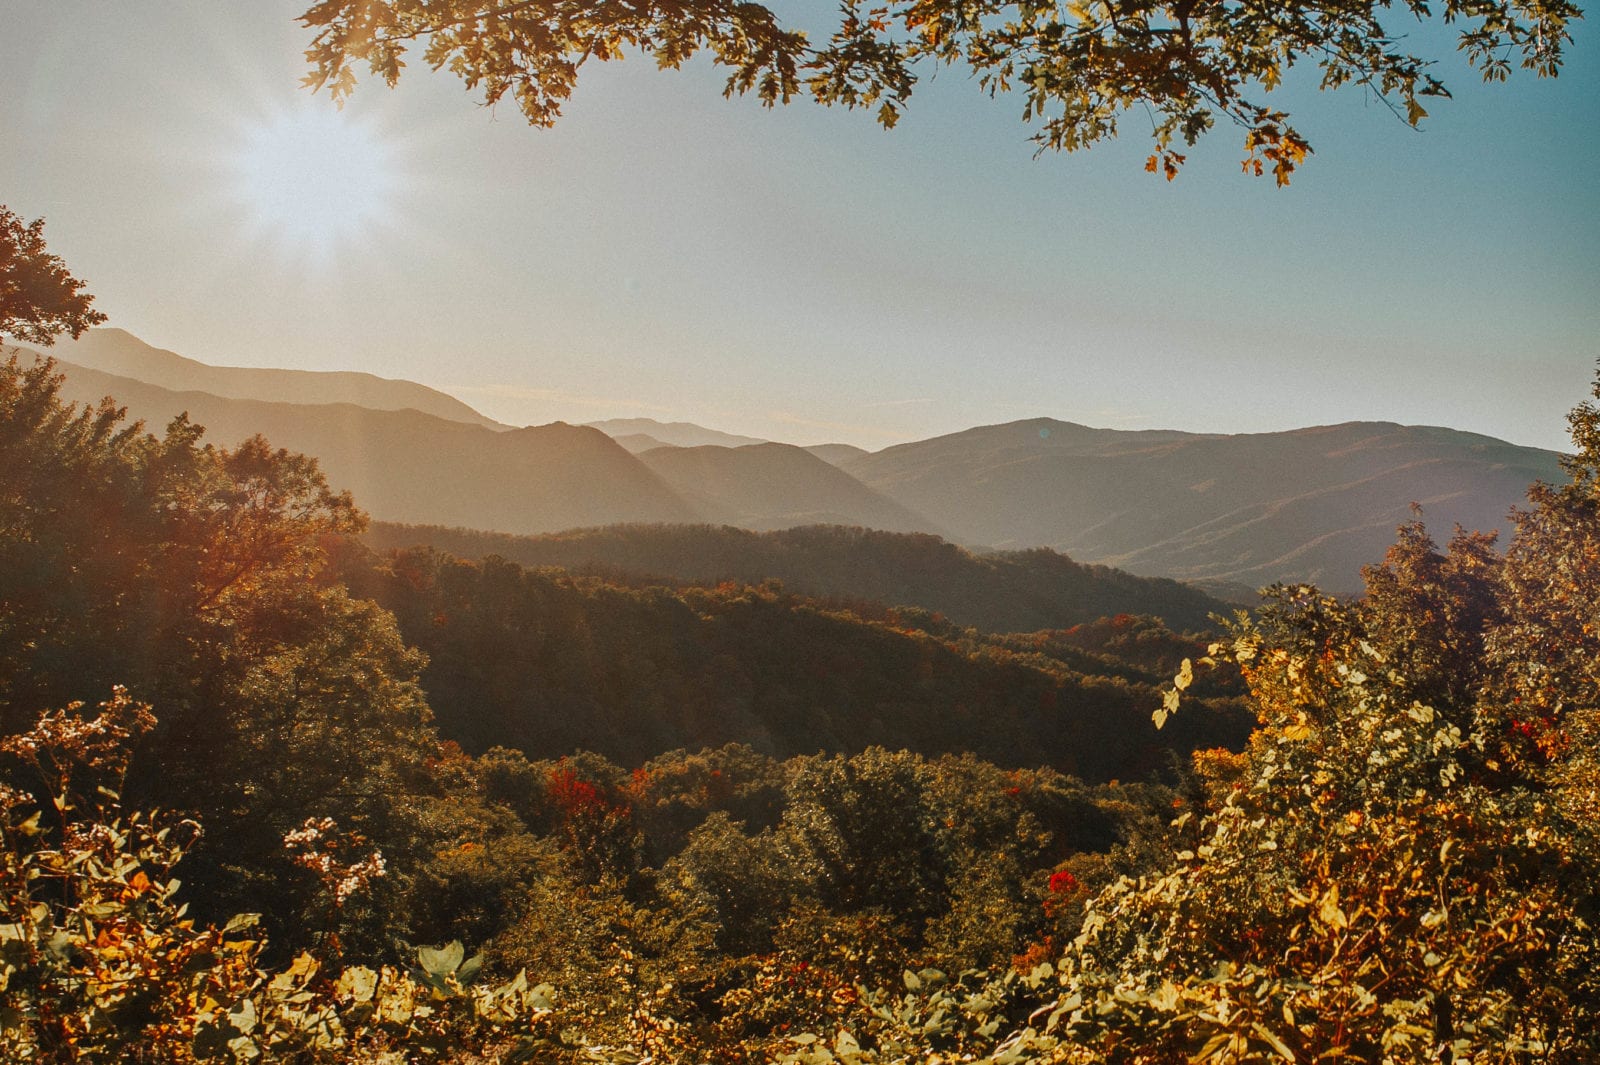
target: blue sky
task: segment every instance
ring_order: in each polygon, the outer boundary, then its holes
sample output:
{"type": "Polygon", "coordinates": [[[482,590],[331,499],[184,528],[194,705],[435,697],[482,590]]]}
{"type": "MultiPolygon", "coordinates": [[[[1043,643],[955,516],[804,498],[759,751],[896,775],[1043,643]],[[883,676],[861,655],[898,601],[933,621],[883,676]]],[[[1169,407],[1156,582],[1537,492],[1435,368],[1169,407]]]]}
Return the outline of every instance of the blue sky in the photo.
{"type": "Polygon", "coordinates": [[[240,157],[269,124],[330,106],[297,88],[307,34],[292,21],[303,4],[7,2],[0,60],[8,74],[1,114],[0,200],[27,217],[46,216],[48,237],[120,327],[189,356],[220,363],[359,369],[444,386],[496,417],[521,423],[653,415],[804,443],[841,439],[868,447],[1038,414],[1112,427],[1247,432],[1362,418],[1451,425],[1540,446],[1564,445],[1562,414],[1588,391],[1600,341],[1600,51],[1583,22],[1561,78],[1485,87],[1455,61],[1437,29],[1415,31],[1439,55],[1455,101],[1441,101],[1418,134],[1358,90],[1321,95],[1292,83],[1279,95],[1317,151],[1288,190],[1239,175],[1240,134],[1216,130],[1172,185],[1144,173],[1143,118],[1128,116],[1123,139],[1081,154],[1035,157],[1015,99],[987,100],[955,70],[922,84],[901,127],[884,133],[865,115],[798,104],[769,113],[750,100],[723,101],[712,70],[659,74],[648,60],[590,66],[564,120],[552,131],[530,130],[512,108],[480,109],[453,78],[413,68],[396,91],[365,83],[339,118],[381,151],[388,179],[362,225],[329,247],[307,248],[237,188],[240,157]]]}

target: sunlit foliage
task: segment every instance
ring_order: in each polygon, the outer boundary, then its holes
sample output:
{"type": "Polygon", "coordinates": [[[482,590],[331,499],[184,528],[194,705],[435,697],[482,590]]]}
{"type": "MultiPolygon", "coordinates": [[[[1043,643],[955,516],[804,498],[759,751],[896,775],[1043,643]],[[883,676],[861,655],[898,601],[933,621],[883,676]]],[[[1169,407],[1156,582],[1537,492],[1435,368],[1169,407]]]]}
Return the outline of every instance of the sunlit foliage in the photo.
{"type": "Polygon", "coordinates": [[[43,235],[43,218],[28,223],[0,204],[0,338],[8,337],[32,344],[50,345],[61,332],[77,338],[84,330],[105,321],[105,315],[92,309],[93,297],[84,291],[85,283],[70,275],[63,260],[47,251],[43,235]]]}
{"type": "Polygon", "coordinates": [[[989,95],[1015,92],[1041,149],[1078,150],[1115,134],[1129,109],[1148,110],[1155,147],[1146,168],[1173,178],[1186,157],[1176,148],[1193,143],[1220,120],[1243,130],[1246,173],[1270,173],[1283,185],[1311,149],[1283,111],[1263,102],[1297,64],[1315,67],[1322,89],[1358,84],[1414,127],[1427,115],[1422,100],[1449,93],[1429,69],[1433,61],[1408,49],[1405,27],[1439,16],[1458,25],[1459,47],[1487,81],[1504,80],[1517,65],[1546,77],[1557,73],[1579,7],[1564,0],[1465,0],[1386,2],[1222,2],[1150,0],[1069,3],[926,0],[874,3],[849,0],[814,35],[764,4],[713,0],[683,3],[500,2],[496,0],[320,0],[300,17],[316,33],[306,55],[312,69],[305,82],[342,100],[353,90],[359,66],[394,85],[411,47],[420,42],[423,62],[456,74],[491,105],[509,96],[532,124],[548,127],[559,117],[585,63],[643,52],[662,68],[677,68],[702,51],[727,72],[725,94],[753,93],[768,107],[804,95],[823,103],[872,109],[884,127],[896,125],[921,75],[945,65],[965,69],[989,95]]]}
{"type": "MultiPolygon", "coordinates": [[[[966,1050],[992,1060],[1150,1063],[1350,1060],[1368,1062],[1588,1062],[1600,1055],[1600,942],[1596,928],[1600,851],[1596,828],[1595,719],[1600,707],[1594,620],[1600,603],[1597,409],[1587,403],[1575,411],[1571,485],[1536,485],[1503,559],[1485,538],[1460,533],[1442,554],[1419,526],[1408,526],[1384,565],[1369,569],[1367,598],[1346,604],[1304,587],[1276,589],[1257,619],[1240,621],[1212,653],[1241,667],[1261,724],[1243,755],[1197,759],[1209,800],[1173,823],[1181,838],[1161,870],[1121,878],[1087,899],[1079,933],[1054,963],[976,983],[960,996],[913,987],[900,1002],[880,996],[843,1043],[796,1045],[797,1060],[895,1061],[966,1050]]],[[[1196,670],[1185,660],[1163,714],[1176,707],[1196,670]]]]}
{"type": "Polygon", "coordinates": [[[23,1062],[666,1061],[1117,1063],[1320,1061],[1588,1065],[1600,1047],[1600,405],[1574,410],[1570,484],[1535,485],[1503,555],[1489,537],[1459,531],[1443,550],[1413,522],[1353,602],[1281,587],[1207,651],[1148,619],[1121,615],[1063,630],[990,637],[918,608],[838,611],[768,586],[646,590],[410,551],[376,559],[351,540],[362,518],[308,460],[254,440],[234,450],[211,448],[183,417],[153,437],[108,402],[85,410],[62,405],[51,365],[0,365],[0,1048],[23,1062]],[[453,720],[538,745],[573,707],[605,709],[603,737],[669,719],[707,729],[732,719],[756,742],[649,752],[626,767],[563,740],[544,759],[501,745],[476,757],[435,734],[422,686],[436,676],[402,634],[431,634],[453,720]],[[1113,708],[1147,699],[1166,735],[1199,721],[1241,683],[1258,726],[1242,748],[1194,751],[1189,769],[1150,761],[1114,735],[1124,724],[1062,713],[1056,695],[1099,692],[1113,708]],[[1000,729],[999,750],[1140,769],[1145,783],[1086,783],[1053,770],[995,766],[970,751],[1000,729]],[[541,704],[517,693],[535,686],[618,686],[609,702],[541,704]],[[769,753],[823,725],[833,751],[769,753]],[[868,742],[888,718],[907,740],[898,751],[868,742]],[[1163,700],[1152,673],[1176,673],[1163,700]]]}
{"type": "MultiPolygon", "coordinates": [[[[477,981],[483,958],[467,958],[460,943],[417,950],[410,968],[353,966],[333,970],[307,952],[280,969],[265,966],[263,933],[256,915],[239,915],[218,928],[188,918],[173,871],[202,831],[196,822],[160,813],[124,812],[116,791],[126,774],[134,740],[156,725],[150,711],[120,691],[91,714],[80,704],[47,713],[29,731],[0,740],[0,753],[34,770],[45,801],[0,783],[0,1040],[9,1061],[61,1063],[294,1061],[299,1062],[394,1061],[482,1051],[526,1061],[539,1043],[553,1038],[549,987],[531,987],[523,975],[498,986],[477,981]]],[[[335,882],[347,890],[340,904],[367,885],[372,867],[346,867],[335,882]]],[[[299,849],[334,829],[320,822],[287,845],[299,849]]]]}

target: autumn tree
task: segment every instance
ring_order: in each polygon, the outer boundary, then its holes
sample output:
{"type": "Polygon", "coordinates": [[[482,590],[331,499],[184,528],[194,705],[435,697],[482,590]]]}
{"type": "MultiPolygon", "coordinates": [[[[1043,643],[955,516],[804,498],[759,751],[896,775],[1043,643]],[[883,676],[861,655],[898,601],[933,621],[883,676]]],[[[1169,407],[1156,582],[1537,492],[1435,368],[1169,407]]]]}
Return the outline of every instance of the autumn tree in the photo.
{"type": "Polygon", "coordinates": [[[43,218],[27,223],[6,207],[0,204],[0,336],[46,346],[64,331],[75,339],[86,329],[105,321],[105,315],[92,309],[93,297],[84,291],[85,283],[70,274],[61,258],[46,251],[43,218]]]}
{"type": "Polygon", "coordinates": [[[767,107],[806,95],[823,104],[871,108],[886,128],[895,125],[922,75],[940,67],[965,68],[989,95],[1016,92],[1040,149],[1076,150],[1114,135],[1129,109],[1149,110],[1155,147],[1147,168],[1172,178],[1186,158],[1176,147],[1191,144],[1221,120],[1243,130],[1246,172],[1272,172],[1282,185],[1311,149],[1285,113],[1263,101],[1296,64],[1316,67],[1323,89],[1359,84],[1415,127],[1427,114],[1423,100],[1450,94],[1430,69],[1435,61],[1409,50],[1403,25],[1439,17],[1458,26],[1458,46],[1487,81],[1504,81],[1516,65],[1546,77],[1557,74],[1579,7],[1565,0],[1422,0],[1349,2],[1170,0],[1126,0],[1060,3],[947,0],[844,0],[837,20],[814,36],[763,4],[709,0],[680,3],[592,3],[575,0],[320,0],[300,17],[315,34],[306,54],[312,69],[305,82],[342,100],[352,91],[360,67],[393,86],[415,44],[430,67],[451,70],[490,105],[510,97],[533,125],[549,126],[558,118],[585,64],[643,52],[664,69],[676,69],[700,52],[727,71],[724,95],[754,93],[767,107]]]}
{"type": "MultiPolygon", "coordinates": [[[[1568,485],[1535,484],[1503,557],[1481,536],[1459,533],[1441,550],[1418,524],[1407,525],[1383,565],[1368,568],[1366,598],[1346,603],[1304,587],[1277,588],[1254,619],[1240,621],[1212,653],[1239,666],[1261,724],[1242,755],[1196,759],[1210,802],[1174,822],[1181,837],[1164,871],[1121,878],[1087,901],[1079,934],[1056,965],[1039,968],[1031,985],[996,977],[978,998],[1013,1004],[1028,1022],[993,1028],[980,1053],[1034,1054],[1052,1061],[1133,1063],[1351,1060],[1400,1063],[1590,1062],[1600,1056],[1600,933],[1597,741],[1600,704],[1600,410],[1592,401],[1575,409],[1568,485]]],[[[888,1029],[871,1019],[855,1027],[857,1042],[945,1049],[921,1031],[943,999],[927,996],[898,1008],[888,1029]]],[[[1174,691],[1188,688],[1194,667],[1184,662],[1174,691]]]]}
{"type": "MultiPolygon", "coordinates": [[[[487,1053],[495,1060],[527,1061],[567,1019],[554,1016],[549,986],[531,986],[524,973],[497,985],[481,979],[482,955],[468,957],[460,942],[406,951],[411,967],[338,967],[338,955],[301,953],[281,968],[268,968],[266,943],[256,914],[242,914],[210,926],[190,916],[174,874],[202,833],[200,823],[158,810],[127,808],[120,795],[138,739],[157,724],[149,709],[119,689],[93,712],[80,703],[43,713],[27,732],[0,737],[0,1016],[0,1040],[7,1062],[76,1065],[141,1061],[173,1063],[408,1061],[487,1053]]],[[[333,820],[319,817],[281,839],[319,872],[341,905],[385,876],[381,853],[349,857],[326,845],[343,834],[333,820]]]]}
{"type": "Polygon", "coordinates": [[[200,814],[213,833],[188,856],[189,882],[202,891],[198,908],[248,909],[287,916],[316,889],[296,874],[278,839],[308,818],[337,812],[347,825],[398,853],[414,834],[407,797],[429,788],[422,764],[438,748],[417,676],[424,659],[404,644],[390,615],[322,577],[328,539],[358,530],[365,521],[346,495],[331,491],[313,461],[252,439],[231,450],[202,444],[202,429],[179,416],[157,437],[109,400],[86,408],[61,402],[59,376],[48,359],[26,365],[14,358],[0,364],[0,733],[26,732],[43,710],[124,684],[134,696],[162,706],[161,726],[143,741],[130,778],[130,799],[200,814]]]}

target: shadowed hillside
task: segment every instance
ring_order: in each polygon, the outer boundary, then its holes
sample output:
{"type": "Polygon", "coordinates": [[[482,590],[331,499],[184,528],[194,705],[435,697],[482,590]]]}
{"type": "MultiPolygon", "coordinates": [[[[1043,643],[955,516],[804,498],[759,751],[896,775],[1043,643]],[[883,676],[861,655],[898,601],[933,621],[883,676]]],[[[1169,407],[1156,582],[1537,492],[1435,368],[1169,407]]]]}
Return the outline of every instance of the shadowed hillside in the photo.
{"type": "Polygon", "coordinates": [[[870,453],[865,449],[852,445],[840,443],[829,443],[808,446],[804,449],[834,466],[842,466],[847,462],[861,457],[870,453]]]}
{"type": "Polygon", "coordinates": [[[627,588],[600,580],[529,570],[498,557],[470,563],[420,548],[371,558],[358,552],[340,564],[339,575],[357,596],[372,598],[396,614],[403,636],[429,656],[422,680],[443,735],[476,752],[501,744],[540,758],[585,749],[628,764],[665,750],[744,743],[775,757],[882,746],[927,754],[969,752],[1004,766],[1050,765],[1090,780],[1143,779],[1170,769],[1171,752],[1241,742],[1253,725],[1240,707],[1208,679],[1209,698],[1161,732],[1149,720],[1171,667],[1110,658],[1085,674],[1082,648],[1042,642],[1013,647],[911,612],[868,620],[783,592],[732,585],[714,589],[627,588]]]}
{"type": "Polygon", "coordinates": [[[784,528],[806,524],[846,524],[893,531],[935,531],[932,522],[866,486],[833,465],[802,448],[787,444],[765,443],[732,448],[715,446],[658,448],[640,453],[639,458],[685,499],[715,521],[756,530],[784,528]]]}
{"type": "Polygon", "coordinates": [[[652,449],[669,446],[657,439],[644,434],[633,433],[629,434],[613,435],[613,439],[631,453],[638,454],[652,449]]]}
{"type": "Polygon", "coordinates": [[[383,549],[426,544],[468,559],[494,554],[531,566],[558,566],[572,571],[684,580],[710,584],[726,581],[753,583],[777,577],[791,590],[805,595],[921,607],[944,614],[955,622],[992,632],[1024,632],[1069,626],[1116,614],[1147,614],[1162,617],[1176,630],[1207,629],[1211,613],[1231,614],[1233,608],[1175,580],[1139,577],[1106,567],[1081,565],[1048,549],[978,556],[931,535],[884,533],[856,528],[805,527],[760,534],[729,527],[624,525],[521,538],[462,529],[407,527],[375,523],[367,534],[368,542],[383,549]]]}
{"type": "Polygon", "coordinates": [[[768,442],[758,438],[723,432],[688,422],[663,422],[649,418],[618,418],[585,423],[612,436],[647,436],[666,446],[679,447],[717,446],[737,447],[768,442]]]}

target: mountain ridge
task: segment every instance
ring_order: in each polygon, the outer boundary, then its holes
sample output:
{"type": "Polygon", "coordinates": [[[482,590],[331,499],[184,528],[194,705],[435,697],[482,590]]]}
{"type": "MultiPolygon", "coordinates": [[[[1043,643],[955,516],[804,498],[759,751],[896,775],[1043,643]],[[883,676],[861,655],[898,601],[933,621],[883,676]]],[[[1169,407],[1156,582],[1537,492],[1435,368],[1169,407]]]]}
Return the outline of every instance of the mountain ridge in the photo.
{"type": "MultiPolygon", "coordinates": [[[[217,368],[156,349],[118,330],[88,333],[94,344],[133,359],[131,368],[167,380],[181,371],[238,391],[284,389],[299,397],[315,384],[317,404],[223,396],[205,390],[175,390],[158,402],[132,405],[136,413],[158,422],[181,408],[187,394],[216,433],[241,429],[239,403],[261,403],[258,428],[276,442],[323,458],[334,480],[360,484],[374,515],[387,520],[534,533],[619,522],[662,521],[729,523],[765,530],[824,523],[936,534],[952,542],[1015,550],[1045,547],[1083,561],[1227,588],[1304,580],[1341,593],[1359,590],[1361,566],[1378,561],[1416,502],[1434,529],[1507,530],[1507,514],[1534,480],[1562,481],[1559,454],[1446,427],[1367,420],[1243,434],[1104,429],[1045,416],[984,425],[868,452],[842,444],[798,447],[655,418],[614,419],[527,435],[487,419],[433,389],[361,375],[217,368]],[[353,387],[394,386],[387,396],[443,403],[455,417],[410,410],[412,416],[508,437],[510,450],[464,440],[426,420],[405,429],[356,411],[375,409],[360,404],[330,416],[326,383],[335,379],[353,387]],[[531,452],[563,450],[569,464],[584,454],[592,460],[585,471],[541,467],[531,452]],[[425,478],[377,468],[387,463],[429,472],[425,478]],[[315,428],[312,406],[343,428],[315,428]],[[452,457],[418,453],[426,443],[452,457]],[[406,492],[439,498],[401,500],[406,492]],[[596,435],[579,447],[579,430],[596,435]]],[[[122,400],[160,384],[112,374],[99,384],[122,400]]],[[[75,377],[106,371],[78,366],[75,377]]]]}
{"type": "Polygon", "coordinates": [[[208,439],[228,447],[259,433],[273,445],[315,456],[333,488],[350,490],[363,508],[378,519],[484,525],[533,532],[620,521],[650,512],[657,521],[695,521],[701,516],[632,455],[599,430],[560,422],[499,431],[410,410],[382,411],[349,404],[297,404],[219,397],[196,390],[175,391],[59,361],[65,399],[91,404],[108,395],[151,426],[160,427],[181,411],[206,428],[208,439]]]}
{"type": "Polygon", "coordinates": [[[48,352],[64,362],[178,391],[198,391],[225,398],[321,404],[343,402],[378,410],[416,410],[450,420],[501,430],[510,427],[487,417],[455,397],[416,382],[347,370],[299,370],[278,368],[221,366],[205,363],[147,343],[124,330],[110,327],[87,330],[80,339],[62,339],[48,352]]]}
{"type": "Polygon", "coordinates": [[[1197,434],[1171,430],[1140,431],[1102,430],[1046,419],[1027,419],[899,445],[845,462],[847,472],[945,526],[956,538],[1006,548],[1043,545],[1080,559],[1126,568],[1135,573],[1222,582],[1311,581],[1337,593],[1358,590],[1360,566],[1378,561],[1417,501],[1435,528],[1506,529],[1506,516],[1534,480],[1561,480],[1560,455],[1447,428],[1360,421],[1259,434],[1197,434]]]}
{"type": "Polygon", "coordinates": [[[364,538],[376,550],[402,550],[425,545],[467,560],[496,556],[530,567],[557,567],[573,573],[590,573],[635,585],[685,583],[714,586],[726,581],[755,585],[774,578],[798,594],[841,601],[866,600],[899,607],[916,607],[944,615],[957,624],[995,633],[1060,629],[1121,613],[1159,616],[1176,630],[1212,629],[1211,614],[1230,615],[1232,605],[1195,588],[1164,578],[1140,577],[1104,566],[1081,564],[1050,550],[978,554],[927,533],[900,533],[836,526],[805,526],[762,532],[728,526],[628,524],[529,536],[376,522],[364,538]]]}

